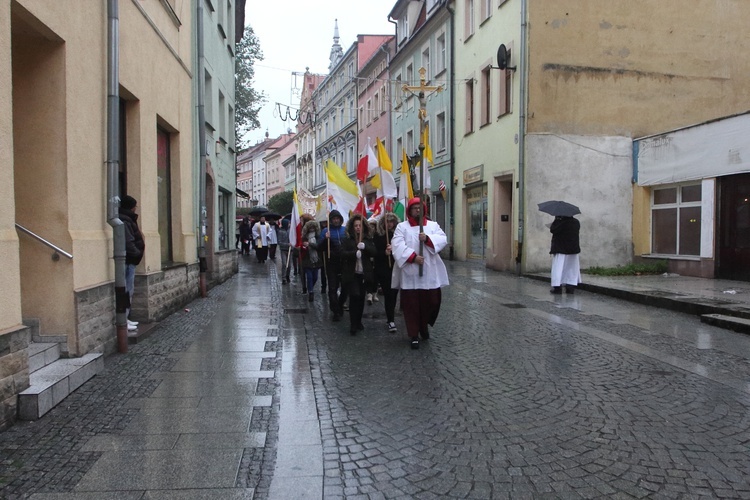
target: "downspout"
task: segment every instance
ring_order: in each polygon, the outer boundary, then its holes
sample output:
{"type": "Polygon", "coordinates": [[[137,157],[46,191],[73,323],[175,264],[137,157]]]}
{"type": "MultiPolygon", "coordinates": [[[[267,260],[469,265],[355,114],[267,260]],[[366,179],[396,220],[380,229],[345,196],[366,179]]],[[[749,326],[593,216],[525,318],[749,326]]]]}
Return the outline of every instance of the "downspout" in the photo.
{"type": "Polygon", "coordinates": [[[200,226],[198,255],[199,259],[199,285],[201,297],[205,298],[207,294],[206,289],[206,273],[207,269],[206,250],[206,243],[208,239],[207,230],[206,183],[206,163],[207,159],[206,144],[205,119],[204,72],[203,67],[204,51],[203,28],[203,2],[199,0],[197,4],[196,22],[197,42],[197,82],[198,134],[200,158],[199,163],[199,199],[200,207],[199,222],[200,226]]]}
{"type": "Polygon", "coordinates": [[[454,260],[454,243],[455,213],[454,206],[456,197],[455,192],[457,184],[453,182],[455,175],[455,86],[453,82],[455,82],[455,11],[450,8],[450,0],[445,4],[450,16],[450,92],[449,105],[450,127],[450,156],[449,160],[450,168],[450,178],[449,182],[451,187],[448,191],[449,217],[449,260],[454,260]]]}
{"type": "Polygon", "coordinates": [[[527,0],[521,0],[521,28],[520,59],[519,63],[520,75],[519,105],[520,109],[519,124],[519,152],[518,169],[519,173],[518,186],[519,193],[518,200],[518,244],[516,262],[517,274],[521,275],[522,269],[524,234],[525,206],[525,146],[526,124],[527,102],[527,79],[528,75],[527,50],[527,0]]]}
{"type": "Polygon", "coordinates": [[[120,135],[119,126],[119,9],[118,0],[108,0],[107,7],[108,22],[107,27],[107,154],[106,160],[107,190],[107,222],[113,229],[113,254],[115,269],[115,316],[117,347],[119,353],[127,353],[128,349],[127,318],[126,313],[130,304],[125,284],[126,254],[125,233],[124,224],[119,218],[120,189],[119,182],[120,135]]]}

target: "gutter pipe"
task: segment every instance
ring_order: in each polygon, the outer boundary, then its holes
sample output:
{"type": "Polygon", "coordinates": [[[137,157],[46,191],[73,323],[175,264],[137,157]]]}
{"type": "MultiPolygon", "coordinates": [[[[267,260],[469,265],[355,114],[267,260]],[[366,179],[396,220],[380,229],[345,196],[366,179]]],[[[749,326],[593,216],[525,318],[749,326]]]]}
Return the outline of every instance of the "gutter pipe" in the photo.
{"type": "Polygon", "coordinates": [[[198,136],[199,146],[199,199],[200,207],[199,222],[200,226],[198,254],[199,260],[199,284],[201,298],[207,297],[206,284],[207,261],[206,256],[206,244],[209,239],[207,233],[206,178],[206,165],[207,159],[206,142],[205,119],[204,72],[203,68],[204,52],[203,23],[203,1],[199,0],[197,4],[196,20],[197,42],[197,66],[198,70],[197,79],[198,136]]]}
{"type": "Polygon", "coordinates": [[[106,160],[107,192],[107,222],[113,229],[113,254],[115,269],[115,316],[117,347],[119,353],[128,353],[127,317],[127,311],[130,305],[130,299],[125,287],[126,251],[124,223],[119,219],[120,190],[119,179],[120,140],[119,117],[119,11],[118,0],[108,0],[107,5],[107,127],[107,155],[106,160]]]}
{"type": "Polygon", "coordinates": [[[454,206],[456,197],[455,192],[457,184],[453,182],[455,175],[455,86],[453,82],[455,82],[455,11],[451,9],[449,0],[445,5],[450,17],[450,31],[451,35],[450,40],[450,89],[451,93],[449,101],[450,131],[450,156],[449,160],[450,170],[449,182],[451,187],[448,191],[449,217],[449,260],[454,260],[455,224],[455,213],[454,206]]]}
{"type": "Polygon", "coordinates": [[[527,0],[521,0],[521,36],[520,59],[519,64],[520,68],[520,88],[519,97],[520,105],[519,128],[519,155],[518,166],[519,174],[518,187],[519,191],[518,226],[518,244],[516,262],[516,270],[519,276],[522,271],[523,250],[524,238],[525,202],[525,147],[526,125],[527,101],[527,83],[528,73],[527,50],[527,0]]]}

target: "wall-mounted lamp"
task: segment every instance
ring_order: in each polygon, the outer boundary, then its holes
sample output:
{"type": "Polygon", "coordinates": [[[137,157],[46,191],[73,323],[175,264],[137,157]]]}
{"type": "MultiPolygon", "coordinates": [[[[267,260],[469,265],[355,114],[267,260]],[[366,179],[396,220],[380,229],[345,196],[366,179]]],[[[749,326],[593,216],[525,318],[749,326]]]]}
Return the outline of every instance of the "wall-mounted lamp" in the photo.
{"type": "Polygon", "coordinates": [[[497,63],[498,65],[495,69],[505,70],[508,69],[512,71],[516,71],[517,67],[513,65],[513,67],[509,66],[510,62],[510,53],[504,44],[501,44],[498,49],[497,54],[497,63]]]}

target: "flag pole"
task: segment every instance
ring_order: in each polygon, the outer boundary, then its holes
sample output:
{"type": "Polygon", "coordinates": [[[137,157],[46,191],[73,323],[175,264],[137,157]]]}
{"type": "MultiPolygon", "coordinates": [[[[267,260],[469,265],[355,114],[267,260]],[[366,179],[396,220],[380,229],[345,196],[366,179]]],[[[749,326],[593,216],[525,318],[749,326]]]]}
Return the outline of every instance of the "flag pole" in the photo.
{"type": "MultiPolygon", "coordinates": [[[[420,142],[419,146],[421,171],[420,172],[420,192],[419,197],[420,201],[419,234],[423,234],[424,222],[424,215],[426,183],[426,176],[424,160],[425,143],[424,140],[425,121],[427,113],[426,108],[426,93],[441,92],[444,88],[441,86],[430,86],[426,85],[426,69],[422,66],[419,70],[420,78],[420,86],[414,86],[404,85],[402,88],[404,92],[409,92],[414,95],[418,95],[420,106],[418,113],[420,124],[420,142]]],[[[424,248],[424,243],[420,237],[419,250],[419,256],[423,256],[424,248]]],[[[423,265],[419,264],[419,276],[423,277],[423,265]]]]}

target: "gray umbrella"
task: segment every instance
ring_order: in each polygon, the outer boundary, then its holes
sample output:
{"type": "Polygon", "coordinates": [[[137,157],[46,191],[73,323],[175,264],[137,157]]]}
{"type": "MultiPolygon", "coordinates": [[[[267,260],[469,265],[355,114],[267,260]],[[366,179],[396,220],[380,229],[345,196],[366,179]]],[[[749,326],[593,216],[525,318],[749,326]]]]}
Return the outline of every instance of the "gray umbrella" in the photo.
{"type": "Polygon", "coordinates": [[[554,216],[573,216],[581,213],[580,209],[576,206],[563,201],[552,200],[544,202],[538,204],[538,209],[543,212],[547,213],[554,216]]]}

